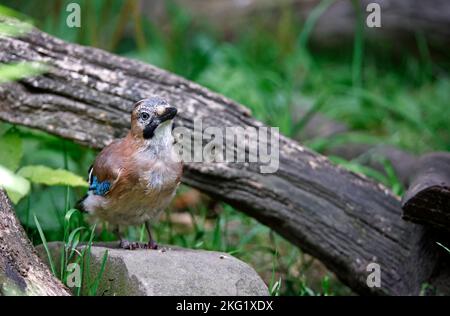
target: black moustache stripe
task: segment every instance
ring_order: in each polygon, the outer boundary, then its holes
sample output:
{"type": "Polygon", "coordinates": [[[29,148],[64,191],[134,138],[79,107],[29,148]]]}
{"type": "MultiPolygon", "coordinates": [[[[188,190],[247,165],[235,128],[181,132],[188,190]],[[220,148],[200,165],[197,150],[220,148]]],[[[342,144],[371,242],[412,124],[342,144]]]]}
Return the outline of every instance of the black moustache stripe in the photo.
{"type": "Polygon", "coordinates": [[[149,124],[148,123],[144,129],[143,134],[143,138],[146,139],[150,139],[154,136],[154,132],[156,128],[157,128],[159,124],[158,120],[153,120],[149,124]]]}

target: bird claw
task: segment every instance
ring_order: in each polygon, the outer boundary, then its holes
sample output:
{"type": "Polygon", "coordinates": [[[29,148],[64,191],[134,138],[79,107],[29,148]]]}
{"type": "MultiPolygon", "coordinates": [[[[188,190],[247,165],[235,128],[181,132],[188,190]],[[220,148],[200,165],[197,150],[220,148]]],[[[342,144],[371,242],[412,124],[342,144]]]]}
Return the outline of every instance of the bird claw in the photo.
{"type": "Polygon", "coordinates": [[[120,248],[125,249],[130,249],[130,243],[128,241],[124,240],[120,240],[119,245],[120,248]]]}
{"type": "Polygon", "coordinates": [[[154,241],[149,241],[147,245],[148,249],[157,250],[158,248],[158,246],[156,242],[154,241]]]}
{"type": "Polygon", "coordinates": [[[157,250],[158,248],[158,246],[156,242],[152,241],[147,243],[131,242],[127,240],[121,240],[119,246],[120,248],[128,250],[143,249],[148,249],[157,250]]]}
{"type": "Polygon", "coordinates": [[[141,247],[140,246],[139,243],[135,242],[130,242],[127,240],[121,240],[119,245],[120,247],[120,248],[128,250],[134,250],[141,247]]]}

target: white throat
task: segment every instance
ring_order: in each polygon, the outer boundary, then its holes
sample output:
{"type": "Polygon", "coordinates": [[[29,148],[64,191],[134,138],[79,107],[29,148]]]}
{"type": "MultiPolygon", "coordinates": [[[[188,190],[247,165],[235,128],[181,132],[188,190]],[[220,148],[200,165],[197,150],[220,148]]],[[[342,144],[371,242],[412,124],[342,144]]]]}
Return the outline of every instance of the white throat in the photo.
{"type": "Polygon", "coordinates": [[[172,127],[173,121],[169,120],[162,123],[155,129],[154,134],[152,138],[146,141],[146,151],[158,158],[170,157],[172,152],[173,146],[174,138],[172,134],[172,127]]]}

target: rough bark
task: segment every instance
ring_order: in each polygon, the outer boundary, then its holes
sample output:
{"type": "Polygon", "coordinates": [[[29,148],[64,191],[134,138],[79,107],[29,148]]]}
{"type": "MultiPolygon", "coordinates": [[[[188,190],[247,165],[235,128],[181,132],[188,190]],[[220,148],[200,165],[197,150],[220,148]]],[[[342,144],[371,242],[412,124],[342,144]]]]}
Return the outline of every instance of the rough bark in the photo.
{"type": "Polygon", "coordinates": [[[40,260],[35,252],[33,247],[16,216],[9,200],[3,190],[0,190],[0,295],[37,295],[41,296],[70,295],[60,281],[53,276],[46,265],[40,260]]]}
{"type": "MultiPolygon", "coordinates": [[[[279,169],[275,174],[261,174],[257,163],[186,163],[183,179],[185,183],[229,203],[238,209],[254,217],[323,262],[354,290],[363,294],[417,294],[423,282],[427,280],[435,264],[435,258],[430,251],[423,227],[401,220],[400,200],[384,187],[362,176],[345,170],[330,163],[326,158],[315,153],[280,134],[279,169]],[[369,288],[366,284],[367,266],[371,262],[379,263],[382,270],[382,286],[369,288]]],[[[24,60],[45,63],[50,66],[48,72],[39,76],[0,86],[0,119],[40,129],[98,149],[125,133],[129,127],[129,113],[133,102],[153,94],[158,94],[180,109],[176,124],[192,129],[194,119],[202,119],[204,128],[211,126],[249,126],[258,127],[263,125],[251,117],[249,111],[241,105],[189,81],[147,64],[113,55],[100,50],[67,43],[36,30],[20,38],[0,38],[0,61],[7,63],[24,60]]]]}
{"type": "Polygon", "coordinates": [[[410,186],[404,196],[402,201],[403,215],[404,218],[415,222],[432,226],[441,230],[443,229],[450,232],[450,153],[433,153],[421,157],[417,164],[415,172],[410,186]]]}

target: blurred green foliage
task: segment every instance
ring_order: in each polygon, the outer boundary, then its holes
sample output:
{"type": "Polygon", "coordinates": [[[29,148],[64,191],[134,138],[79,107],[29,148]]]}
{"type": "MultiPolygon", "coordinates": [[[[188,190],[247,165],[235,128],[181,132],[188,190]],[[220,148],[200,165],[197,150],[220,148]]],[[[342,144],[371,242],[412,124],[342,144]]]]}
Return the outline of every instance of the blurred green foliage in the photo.
{"type": "MultiPolygon", "coordinates": [[[[450,149],[449,117],[450,81],[448,75],[448,60],[438,63],[431,59],[424,37],[417,35],[417,54],[409,50],[395,51],[386,43],[366,43],[362,30],[357,32],[353,46],[330,50],[313,50],[308,40],[317,18],[332,1],[322,1],[306,21],[298,21],[289,8],[268,26],[257,20],[230,39],[223,34],[192,18],[189,13],[167,1],[168,25],[163,29],[140,13],[138,1],[77,1],[82,7],[82,28],[69,28],[65,25],[67,0],[43,1],[4,0],[6,6],[14,8],[19,18],[31,20],[38,27],[62,39],[101,48],[159,66],[201,84],[248,106],[256,117],[273,126],[278,126],[284,134],[296,138],[306,122],[300,119],[300,113],[318,113],[347,125],[350,131],[333,137],[309,139],[306,145],[320,152],[335,145],[352,143],[389,144],[416,153],[450,149]]],[[[212,218],[206,204],[187,209],[193,225],[187,229],[171,222],[169,209],[165,220],[155,227],[159,242],[188,247],[227,251],[252,264],[268,283],[274,295],[308,295],[349,293],[333,278],[328,278],[328,272],[320,273],[312,260],[269,229],[225,204],[221,204],[222,212],[212,218]]],[[[41,240],[31,215],[36,214],[47,240],[67,240],[64,216],[86,189],[76,175],[84,175],[96,155],[93,151],[55,137],[25,128],[2,123],[0,127],[0,164],[14,175],[31,183],[31,193],[17,204],[17,214],[35,243],[41,240]],[[70,171],[65,183],[50,181],[58,168],[70,171]],[[42,166],[32,172],[25,166],[42,166]],[[22,166],[24,171],[15,173],[22,166]]],[[[403,189],[391,166],[385,164],[386,174],[361,166],[358,162],[333,158],[335,162],[382,182],[401,195],[403,189]]],[[[34,74],[26,69],[1,65],[0,77],[11,80],[34,74]]],[[[86,227],[76,238],[86,241],[91,232],[80,214],[74,214],[71,229],[86,227]]],[[[103,227],[98,230],[94,240],[115,240],[114,236],[103,227]]],[[[143,239],[142,228],[129,228],[129,238],[143,239]]]]}

